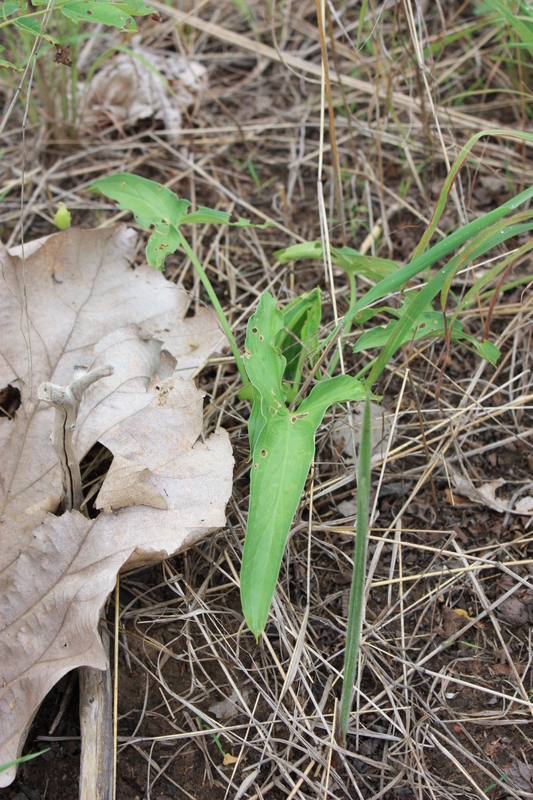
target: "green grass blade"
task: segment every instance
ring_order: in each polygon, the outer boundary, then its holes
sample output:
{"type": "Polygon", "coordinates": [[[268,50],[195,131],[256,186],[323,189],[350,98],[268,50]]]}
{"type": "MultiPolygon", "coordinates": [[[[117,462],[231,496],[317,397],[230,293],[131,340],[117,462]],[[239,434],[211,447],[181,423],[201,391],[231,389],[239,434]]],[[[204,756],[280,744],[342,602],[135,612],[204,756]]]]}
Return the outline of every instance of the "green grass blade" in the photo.
{"type": "Polygon", "coordinates": [[[21,763],[23,763],[33,759],[49,751],[51,749],[48,747],[38,752],[29,754],[26,755],[0,765],[0,773],[8,769],[21,763]]]}
{"type": "Polygon", "coordinates": [[[412,330],[429,304],[441,290],[447,278],[457,270],[507,239],[533,229],[533,223],[510,225],[502,229],[498,224],[492,226],[474,239],[464,251],[450,261],[446,267],[438,272],[417,294],[412,301],[408,311],[397,322],[386,344],[381,351],[372,369],[367,382],[372,386],[397,350],[402,344],[408,331],[412,330]]]}
{"type": "MultiPolygon", "coordinates": [[[[412,261],[393,274],[385,278],[367,292],[349,311],[343,318],[343,324],[348,323],[361,311],[388,294],[398,290],[422,271],[464,244],[470,239],[478,235],[486,228],[514,211],[533,197],[533,186],[527,189],[500,206],[451,234],[428,250],[423,252],[437,226],[453,182],[470,152],[479,139],[489,135],[520,139],[533,143],[533,134],[522,132],[513,132],[502,129],[493,129],[480,132],[471,138],[458,156],[446,180],[431,222],[416,250],[412,261]]],[[[333,331],[324,344],[337,332],[333,331]]]]}
{"type": "Polygon", "coordinates": [[[371,416],[370,399],[366,397],[361,434],[358,473],[357,501],[356,533],[353,576],[350,595],[343,685],[340,716],[342,739],[345,745],[354,688],[363,610],[369,515],[369,495],[371,468],[371,416]]]}

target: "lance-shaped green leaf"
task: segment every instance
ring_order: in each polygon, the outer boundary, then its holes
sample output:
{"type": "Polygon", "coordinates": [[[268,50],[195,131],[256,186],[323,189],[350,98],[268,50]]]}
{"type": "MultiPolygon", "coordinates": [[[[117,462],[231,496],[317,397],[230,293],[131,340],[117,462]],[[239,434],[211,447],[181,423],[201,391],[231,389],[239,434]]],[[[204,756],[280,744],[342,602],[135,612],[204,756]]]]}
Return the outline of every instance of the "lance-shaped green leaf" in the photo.
{"type": "Polygon", "coordinates": [[[283,317],[269,292],[262,294],[257,310],[248,323],[244,363],[254,390],[254,404],[249,432],[252,454],[249,513],[241,573],[241,598],[244,614],[248,625],[257,638],[265,626],[289,531],[301,497],[314,453],[314,435],[328,407],[336,403],[352,400],[362,400],[367,394],[363,383],[349,376],[340,376],[319,382],[295,412],[291,412],[285,402],[286,392],[281,384],[286,360],[273,343],[283,324],[283,317]]]}
{"type": "Polygon", "coordinates": [[[176,251],[181,241],[178,229],[181,224],[226,224],[235,226],[263,228],[268,227],[269,223],[255,225],[241,218],[231,223],[229,213],[200,206],[197,212],[189,212],[190,201],[178,198],[176,194],[163,185],[137,175],[120,173],[94,181],[88,189],[92,192],[99,192],[116,201],[118,209],[131,211],[139,225],[146,228],[155,227],[154,232],[149,240],[146,251],[149,265],[163,270],[165,258],[176,251]]]}
{"type": "Polygon", "coordinates": [[[48,33],[42,33],[40,20],[35,17],[29,15],[16,18],[13,20],[13,24],[20,30],[30,34],[35,37],[39,37],[42,36],[47,41],[54,45],[58,40],[48,33]]]}
{"type": "MultiPolygon", "coordinates": [[[[330,248],[332,263],[339,266],[348,273],[367,277],[371,280],[378,281],[398,271],[398,265],[392,260],[371,256],[363,255],[356,250],[347,246],[338,248],[334,247],[330,248]]],[[[280,250],[275,253],[276,258],[282,263],[286,263],[291,260],[310,259],[322,258],[323,254],[322,241],[299,243],[280,250]]]]}
{"type": "MultiPolygon", "coordinates": [[[[437,337],[444,338],[448,335],[452,341],[469,345],[483,358],[495,365],[500,355],[498,348],[488,341],[480,342],[473,336],[465,331],[463,323],[450,317],[446,317],[446,323],[442,312],[431,310],[420,313],[416,320],[409,320],[397,344],[398,347],[424,338],[437,337]]],[[[384,347],[392,336],[398,323],[394,319],[385,327],[377,326],[364,332],[353,347],[353,352],[361,352],[365,350],[384,347]]],[[[402,308],[397,311],[393,309],[383,309],[401,318],[405,316],[411,304],[412,298],[406,297],[402,308]]]]}
{"type": "Polygon", "coordinates": [[[62,14],[76,22],[89,21],[132,31],[137,30],[132,15],[141,16],[151,13],[154,9],[146,7],[140,0],[131,0],[133,2],[113,3],[108,0],[71,0],[61,7],[62,14]]]}

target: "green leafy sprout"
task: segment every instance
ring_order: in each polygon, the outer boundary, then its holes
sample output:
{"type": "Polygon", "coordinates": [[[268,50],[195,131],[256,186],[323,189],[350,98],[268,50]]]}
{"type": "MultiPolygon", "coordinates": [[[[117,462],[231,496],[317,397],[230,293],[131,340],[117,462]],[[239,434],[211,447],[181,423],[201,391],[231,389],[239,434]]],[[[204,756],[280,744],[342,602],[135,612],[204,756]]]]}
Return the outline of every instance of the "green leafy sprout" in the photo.
{"type": "MultiPolygon", "coordinates": [[[[248,425],[251,457],[250,504],[241,571],[241,599],[246,621],[256,638],[264,630],[290,528],[302,494],[314,454],[314,435],[330,405],[364,400],[399,347],[421,337],[439,337],[465,345],[494,365],[500,352],[487,338],[488,325],[481,342],[466,331],[457,317],[501,271],[533,248],[530,240],[511,256],[505,257],[465,293],[452,314],[448,313],[452,282],[456,274],[504,242],[533,230],[533,210],[527,207],[533,195],[532,187],[428,248],[457,175],[478,141],[485,136],[516,138],[533,143],[533,134],[496,129],[475,134],[458,155],[444,184],[433,217],[409,263],[400,268],[392,261],[364,256],[350,248],[331,248],[331,260],[346,271],[350,290],[349,309],[325,341],[319,344],[320,294],[317,290],[297,298],[281,311],[268,291],[262,294],[257,309],[248,322],[244,359],[241,355],[211,283],[182,232],[182,224],[209,223],[250,226],[249,220],[230,221],[228,214],[206,208],[190,211],[190,204],[165,187],[138,176],[121,174],[95,181],[90,188],[116,200],[119,208],[131,210],[142,227],[154,227],[147,246],[147,262],[161,270],[166,257],[181,247],[196,268],[228,338],[244,385],[239,396],[251,399],[252,406],[248,425]],[[320,372],[318,356],[355,324],[364,327],[376,314],[386,312],[392,318],[386,327],[374,326],[365,330],[354,346],[356,352],[375,349],[379,352],[357,376],[331,376],[338,362],[335,355],[326,371],[320,372]],[[307,396],[303,397],[302,377],[307,364],[317,381],[307,396]],[[359,274],[376,284],[358,299],[355,278],[359,274]],[[398,293],[401,303],[397,309],[375,305],[393,293],[398,293]],[[427,281],[413,288],[406,285],[420,274],[427,281]],[[439,265],[432,275],[429,268],[439,265]],[[441,308],[432,307],[437,299],[441,308]]],[[[321,243],[309,242],[276,253],[280,261],[323,256],[321,243]]],[[[357,566],[365,551],[359,543],[356,547],[356,568],[364,570],[364,560],[357,566]]],[[[358,539],[365,537],[362,527],[358,539]]]]}

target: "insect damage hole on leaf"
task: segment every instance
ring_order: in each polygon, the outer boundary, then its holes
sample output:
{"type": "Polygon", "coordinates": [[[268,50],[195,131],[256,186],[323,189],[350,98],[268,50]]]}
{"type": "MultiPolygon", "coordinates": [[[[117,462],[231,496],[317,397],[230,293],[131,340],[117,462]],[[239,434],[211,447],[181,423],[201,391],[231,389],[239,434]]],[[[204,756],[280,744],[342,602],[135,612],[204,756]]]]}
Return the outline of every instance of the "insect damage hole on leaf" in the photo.
{"type": "Polygon", "coordinates": [[[16,412],[21,404],[21,394],[18,388],[9,384],[0,390],[0,417],[6,417],[11,420],[16,416],[16,412]]]}

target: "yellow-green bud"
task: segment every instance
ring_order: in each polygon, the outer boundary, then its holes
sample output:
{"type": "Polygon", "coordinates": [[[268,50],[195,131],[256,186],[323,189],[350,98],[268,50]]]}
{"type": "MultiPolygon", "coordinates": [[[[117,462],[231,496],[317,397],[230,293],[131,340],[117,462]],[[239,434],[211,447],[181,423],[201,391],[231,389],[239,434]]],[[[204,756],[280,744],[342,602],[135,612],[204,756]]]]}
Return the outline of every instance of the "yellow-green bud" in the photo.
{"type": "Polygon", "coordinates": [[[64,202],[59,202],[59,207],[55,214],[54,218],[54,222],[58,229],[65,230],[69,228],[71,224],[71,215],[66,206],[64,202]]]}

